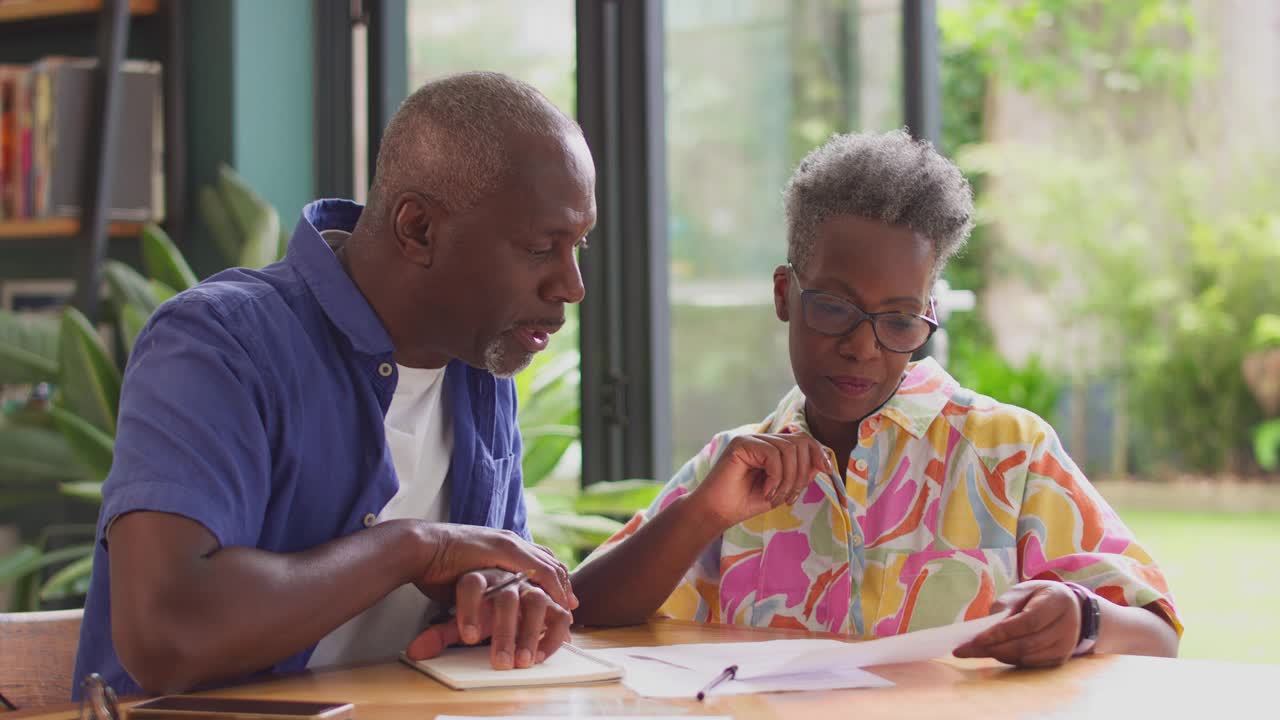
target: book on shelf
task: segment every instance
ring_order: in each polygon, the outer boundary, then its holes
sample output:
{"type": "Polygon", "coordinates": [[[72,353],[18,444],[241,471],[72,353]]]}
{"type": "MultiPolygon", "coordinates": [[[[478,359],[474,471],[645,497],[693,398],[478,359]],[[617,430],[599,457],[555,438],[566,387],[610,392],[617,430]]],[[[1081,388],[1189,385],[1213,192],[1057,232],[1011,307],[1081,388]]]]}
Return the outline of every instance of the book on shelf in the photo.
{"type": "MultiPolygon", "coordinates": [[[[98,120],[90,111],[97,62],[96,58],[48,57],[30,65],[0,65],[0,221],[80,216],[91,133],[100,131],[98,120]]],[[[115,143],[116,160],[112,177],[103,179],[108,189],[108,219],[115,221],[161,221],[164,216],[164,152],[160,62],[127,60],[121,64],[119,111],[116,130],[109,142],[115,143]]]]}

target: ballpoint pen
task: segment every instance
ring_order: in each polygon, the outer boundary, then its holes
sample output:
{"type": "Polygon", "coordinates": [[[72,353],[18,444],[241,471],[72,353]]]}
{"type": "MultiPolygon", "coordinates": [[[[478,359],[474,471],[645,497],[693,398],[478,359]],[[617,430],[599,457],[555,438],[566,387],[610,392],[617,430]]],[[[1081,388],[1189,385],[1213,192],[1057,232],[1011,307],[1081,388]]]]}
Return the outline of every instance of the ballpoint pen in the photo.
{"type": "Polygon", "coordinates": [[[738,665],[732,665],[723,670],[719,675],[708,683],[697,693],[696,697],[698,701],[703,701],[708,693],[713,689],[722,683],[735,677],[738,669],[738,665]]]}

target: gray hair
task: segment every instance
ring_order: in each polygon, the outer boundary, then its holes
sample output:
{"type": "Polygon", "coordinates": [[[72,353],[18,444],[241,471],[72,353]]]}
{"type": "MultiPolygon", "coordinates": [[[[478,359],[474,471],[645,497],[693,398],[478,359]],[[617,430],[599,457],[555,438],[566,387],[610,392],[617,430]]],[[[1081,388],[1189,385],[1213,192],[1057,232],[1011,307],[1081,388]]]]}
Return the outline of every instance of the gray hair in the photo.
{"type": "Polygon", "coordinates": [[[531,85],[496,72],[468,72],[449,76],[427,83],[404,100],[384,131],[377,156],[375,172],[369,195],[371,205],[389,201],[394,194],[405,189],[421,190],[450,211],[467,210],[500,186],[511,164],[508,141],[514,134],[553,137],[582,133],[578,125],[531,85]]]}
{"type": "Polygon", "coordinates": [[[788,230],[788,260],[799,269],[811,258],[817,227],[833,216],[848,215],[910,228],[933,245],[935,261],[934,276],[940,274],[947,261],[961,249],[973,227],[974,206],[972,189],[960,170],[926,141],[914,140],[904,129],[883,133],[837,134],[807,155],[800,163],[783,193],[788,230]]]}

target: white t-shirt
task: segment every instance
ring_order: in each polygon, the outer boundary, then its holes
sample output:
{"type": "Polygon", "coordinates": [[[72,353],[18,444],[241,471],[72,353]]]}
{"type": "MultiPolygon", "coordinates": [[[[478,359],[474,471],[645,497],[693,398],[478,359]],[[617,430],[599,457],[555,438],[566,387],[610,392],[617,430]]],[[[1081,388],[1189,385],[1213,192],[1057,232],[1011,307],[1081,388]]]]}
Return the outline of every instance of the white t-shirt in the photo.
{"type": "MultiPolygon", "coordinates": [[[[378,515],[377,522],[400,518],[417,518],[435,522],[447,522],[449,515],[449,493],[445,483],[452,453],[452,420],[444,387],[444,369],[418,369],[398,365],[398,382],[384,422],[387,443],[399,482],[399,489],[378,515]]],[[[426,627],[426,622],[435,612],[429,600],[411,583],[394,590],[380,601],[322,638],[307,664],[308,668],[368,662],[395,658],[426,627]]],[[[325,231],[325,239],[333,243],[335,231],[325,231]]]]}

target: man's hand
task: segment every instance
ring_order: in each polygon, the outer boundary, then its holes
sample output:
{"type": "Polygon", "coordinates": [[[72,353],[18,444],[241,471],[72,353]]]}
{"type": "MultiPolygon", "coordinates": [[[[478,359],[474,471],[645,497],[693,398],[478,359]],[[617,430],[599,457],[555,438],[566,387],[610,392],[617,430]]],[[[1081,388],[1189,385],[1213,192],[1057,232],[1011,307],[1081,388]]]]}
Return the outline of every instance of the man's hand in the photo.
{"type": "Polygon", "coordinates": [[[410,658],[418,660],[436,656],[446,648],[460,641],[472,646],[491,636],[491,664],[495,669],[528,668],[549,658],[568,639],[572,616],[568,610],[554,602],[546,592],[526,581],[500,590],[490,599],[483,599],[485,591],[509,578],[512,573],[496,570],[484,570],[462,574],[456,585],[456,616],[428,628],[409,645],[407,653],[410,658]]]}
{"type": "MultiPolygon", "coordinates": [[[[493,568],[513,573],[524,571],[531,573],[530,582],[542,589],[557,605],[569,610],[576,608],[578,603],[570,584],[567,567],[557,559],[549,549],[528,542],[511,531],[447,523],[417,523],[421,546],[427,549],[422,574],[414,582],[428,597],[446,603],[453,600],[452,590],[462,591],[458,581],[468,572],[493,568]]],[[[390,522],[417,522],[396,520],[390,522]]]]}
{"type": "Polygon", "coordinates": [[[1050,667],[1060,665],[1070,659],[1077,644],[1081,629],[1080,603],[1074,592],[1064,583],[1040,580],[1032,580],[1014,585],[993,604],[992,612],[1007,608],[1013,610],[1011,615],[954,651],[956,657],[990,657],[1008,664],[1026,667],[1050,667]]]}
{"type": "Polygon", "coordinates": [[[732,439],[703,482],[688,498],[703,514],[716,520],[723,530],[783,504],[794,504],[819,472],[835,475],[835,471],[822,447],[808,434],[756,434],[739,436],[732,439]]]}

